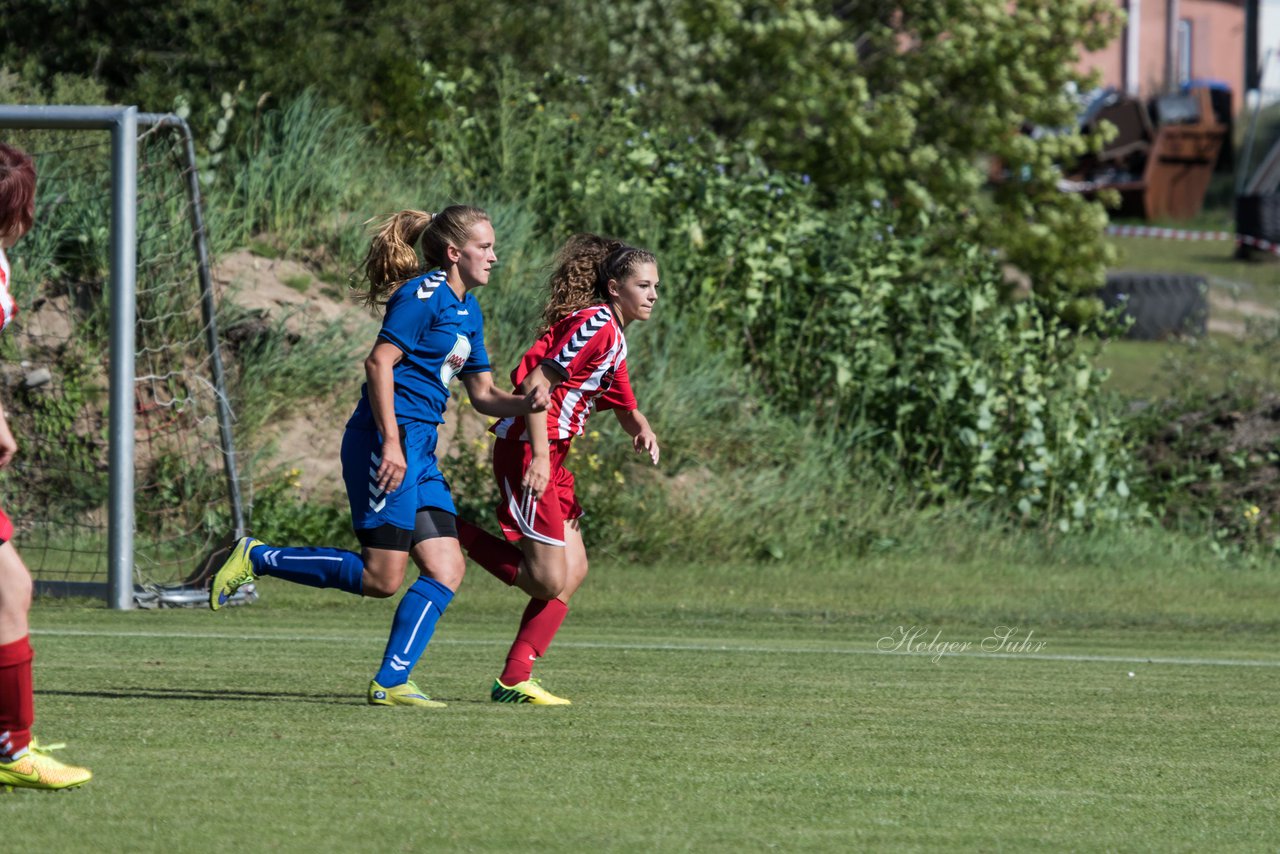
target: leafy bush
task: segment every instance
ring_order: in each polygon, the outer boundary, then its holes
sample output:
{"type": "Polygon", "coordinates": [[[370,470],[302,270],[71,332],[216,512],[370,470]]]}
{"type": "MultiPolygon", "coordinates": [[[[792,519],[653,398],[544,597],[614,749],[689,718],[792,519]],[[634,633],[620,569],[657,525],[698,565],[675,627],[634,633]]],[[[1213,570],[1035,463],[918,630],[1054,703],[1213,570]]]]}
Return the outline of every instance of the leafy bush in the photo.
{"type": "Polygon", "coordinates": [[[269,542],[326,545],[359,551],[360,547],[352,531],[349,512],[345,502],[317,501],[303,495],[299,490],[299,470],[293,470],[268,472],[255,487],[249,507],[253,535],[269,542]]]}
{"type": "MultiPolygon", "coordinates": [[[[1127,515],[1130,463],[1120,423],[1107,409],[1077,333],[1057,326],[1057,305],[1042,298],[1008,302],[996,258],[969,239],[970,225],[956,217],[936,218],[925,232],[903,228],[905,213],[880,202],[822,208],[808,179],[771,170],[745,145],[730,145],[710,135],[678,135],[669,128],[641,129],[637,100],[627,95],[596,102],[590,88],[552,73],[533,87],[505,77],[495,100],[475,93],[485,82],[465,73],[455,80],[428,66],[428,97],[439,99],[454,120],[432,127],[436,160],[457,164],[464,181],[483,192],[524,197],[536,219],[559,231],[581,223],[655,247],[660,256],[663,285],[657,325],[668,335],[687,334],[690,318],[714,332],[701,339],[707,349],[725,348],[731,361],[748,365],[770,404],[805,420],[812,414],[844,438],[845,465],[891,479],[904,475],[924,501],[989,497],[1018,518],[1068,527],[1127,515]],[[499,101],[492,113],[471,105],[499,101]]],[[[677,373],[668,378],[687,394],[686,378],[677,373]]],[[[706,358],[693,348],[681,358],[706,358]]]]}
{"type": "Polygon", "coordinates": [[[1128,424],[1144,469],[1136,487],[1166,527],[1204,535],[1221,557],[1280,554],[1280,496],[1275,487],[1280,475],[1280,399],[1275,392],[1280,375],[1280,323],[1272,319],[1250,321],[1246,336],[1241,340],[1208,338],[1187,342],[1184,348],[1173,350],[1162,367],[1167,393],[1139,408],[1128,424]]]}
{"type": "MultiPolygon", "coordinates": [[[[41,39],[16,39],[0,47],[0,60],[49,86],[63,73],[93,74],[108,98],[160,109],[180,98],[194,106],[192,121],[205,134],[225,121],[225,93],[249,91],[244,108],[257,111],[265,101],[288,104],[309,89],[318,92],[325,105],[341,105],[394,141],[436,146],[434,122],[455,123],[468,115],[422,97],[416,65],[424,57],[459,80],[490,75],[505,62],[528,78],[557,66],[599,100],[631,91],[643,127],[704,135],[747,147],[777,169],[814,176],[828,200],[892,198],[914,214],[966,209],[972,216],[969,239],[999,247],[1046,293],[1079,297],[1099,285],[1108,253],[1097,228],[1106,216],[1100,204],[1056,189],[1061,167],[1090,145],[1075,129],[1077,108],[1070,88],[1088,86],[1075,69],[1079,53],[1100,48],[1119,34],[1123,15],[1111,0],[975,0],[965,3],[907,0],[854,4],[809,0],[781,3],[758,0],[544,0],[477,16],[471,4],[383,1],[375,14],[353,14],[341,0],[310,0],[301,15],[295,2],[230,3],[226,0],[172,0],[160,15],[147,8],[114,9],[34,0],[10,0],[5,16],[13,31],[41,31],[41,39]],[[992,157],[1016,178],[993,193],[986,190],[992,157]],[[1034,137],[1020,132],[1029,125],[1054,130],[1034,137]],[[142,42],[165,50],[134,50],[142,42]]],[[[495,116],[520,103],[521,93],[468,90],[466,101],[495,116]]],[[[569,176],[576,174],[534,169],[529,183],[569,176]]],[[[501,123],[490,129],[507,139],[501,123]]]]}

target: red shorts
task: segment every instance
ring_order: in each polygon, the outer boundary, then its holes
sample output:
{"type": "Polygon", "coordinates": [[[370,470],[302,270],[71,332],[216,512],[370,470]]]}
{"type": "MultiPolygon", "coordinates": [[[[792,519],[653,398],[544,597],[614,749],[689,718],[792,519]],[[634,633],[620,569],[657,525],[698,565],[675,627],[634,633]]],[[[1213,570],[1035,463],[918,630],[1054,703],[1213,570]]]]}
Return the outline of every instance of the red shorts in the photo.
{"type": "Polygon", "coordinates": [[[525,501],[521,484],[532,455],[531,444],[516,440],[497,439],[494,443],[493,466],[501,497],[496,513],[506,539],[513,542],[527,537],[550,545],[563,546],[565,522],[583,516],[583,510],[577,500],[574,489],[574,475],[562,466],[570,446],[570,440],[551,441],[550,446],[550,482],[536,502],[525,501]]]}
{"type": "Polygon", "coordinates": [[[0,509],[0,545],[11,540],[14,533],[14,528],[12,522],[4,511],[0,509]]]}

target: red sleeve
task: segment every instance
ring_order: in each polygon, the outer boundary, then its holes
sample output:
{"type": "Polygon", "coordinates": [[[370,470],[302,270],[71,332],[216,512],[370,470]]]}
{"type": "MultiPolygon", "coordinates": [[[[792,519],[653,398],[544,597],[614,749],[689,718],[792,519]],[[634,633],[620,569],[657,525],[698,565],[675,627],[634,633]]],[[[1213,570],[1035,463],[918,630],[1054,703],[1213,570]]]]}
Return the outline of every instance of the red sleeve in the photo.
{"type": "Polygon", "coordinates": [[[550,331],[551,339],[541,361],[546,363],[569,379],[580,376],[589,376],[607,355],[615,343],[616,329],[611,322],[611,313],[607,307],[597,306],[576,313],[562,320],[550,331]]]}
{"type": "Polygon", "coordinates": [[[631,389],[625,358],[617,367],[612,383],[609,388],[602,392],[596,400],[596,410],[618,409],[625,411],[632,411],[638,409],[638,403],[631,389]]]}
{"type": "Polygon", "coordinates": [[[551,342],[551,333],[548,332],[539,337],[522,356],[520,361],[512,371],[511,376],[513,388],[518,389],[523,381],[544,359],[551,342]]]}

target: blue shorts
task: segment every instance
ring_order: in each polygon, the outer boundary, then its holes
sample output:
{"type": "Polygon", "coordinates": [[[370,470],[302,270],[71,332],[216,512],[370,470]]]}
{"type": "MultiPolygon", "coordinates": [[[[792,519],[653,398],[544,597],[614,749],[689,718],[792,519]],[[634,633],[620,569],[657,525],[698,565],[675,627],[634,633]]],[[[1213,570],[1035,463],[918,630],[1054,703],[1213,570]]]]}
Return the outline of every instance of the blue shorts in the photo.
{"type": "Polygon", "coordinates": [[[438,439],[437,425],[423,422],[409,422],[401,426],[401,442],[407,465],[404,479],[398,488],[389,493],[378,488],[376,473],[381,463],[382,439],[378,431],[348,426],[343,437],[341,452],[343,475],[350,505],[353,528],[357,530],[377,528],[385,524],[407,531],[414,530],[417,510],[425,508],[440,509],[456,515],[456,509],[447,482],[439,469],[435,452],[438,439]]]}

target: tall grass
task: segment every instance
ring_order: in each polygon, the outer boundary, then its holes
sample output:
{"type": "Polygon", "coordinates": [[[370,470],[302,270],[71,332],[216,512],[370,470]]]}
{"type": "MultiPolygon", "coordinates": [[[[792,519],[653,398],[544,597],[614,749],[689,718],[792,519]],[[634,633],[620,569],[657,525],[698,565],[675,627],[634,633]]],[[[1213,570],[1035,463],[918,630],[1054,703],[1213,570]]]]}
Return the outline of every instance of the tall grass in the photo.
{"type": "Polygon", "coordinates": [[[218,253],[247,245],[256,235],[268,234],[289,254],[313,256],[319,251],[319,260],[345,275],[355,270],[368,245],[368,220],[405,208],[433,209],[444,206],[442,176],[429,166],[397,160],[348,111],[323,104],[315,94],[304,94],[278,110],[268,110],[241,129],[220,164],[207,168],[207,201],[210,230],[218,253]]]}
{"type": "Polygon", "coordinates": [[[306,239],[307,232],[328,225],[361,189],[360,179],[366,174],[360,161],[367,148],[367,135],[347,119],[340,109],[322,106],[314,95],[304,95],[281,110],[265,113],[241,140],[242,147],[220,166],[221,189],[215,231],[222,245],[240,245],[252,235],[269,231],[295,249],[306,239]]]}
{"type": "MultiPolygon", "coordinates": [[[[853,458],[860,444],[857,436],[837,435],[819,415],[784,414],[772,407],[736,353],[705,317],[671,310],[680,300],[667,299],[649,323],[629,329],[631,376],[643,409],[655,426],[663,446],[662,465],[655,469],[638,459],[607,413],[597,414],[571,459],[588,513],[585,530],[594,553],[652,561],[676,557],[815,566],[927,548],[965,560],[1009,549],[1030,564],[1077,551],[1085,561],[1092,548],[1132,555],[1135,561],[1166,560],[1171,553],[1191,552],[1207,560],[1220,560],[1189,541],[1132,525],[1129,534],[1066,536],[1011,528],[1008,516],[979,502],[953,502],[944,509],[922,505],[918,485],[861,469],[853,458]]],[[[305,97],[243,135],[235,173],[221,176],[212,197],[228,230],[219,243],[225,247],[263,230],[305,258],[318,254],[343,272],[356,268],[370,239],[366,220],[403,207],[436,208],[455,201],[478,204],[490,211],[497,235],[498,268],[489,287],[480,292],[495,379],[504,386],[507,372],[533,338],[549,259],[567,231],[597,229],[618,219],[626,187],[602,191],[555,217],[543,217],[535,172],[575,156],[550,150],[568,143],[590,149],[589,127],[574,127],[575,139],[516,128],[495,127],[497,156],[493,162],[445,161],[424,153],[409,162],[399,160],[342,114],[305,97]]],[[[245,364],[244,394],[257,394],[265,412],[281,412],[322,398],[325,378],[341,368],[338,341],[320,336],[297,346],[277,337],[245,364]]],[[[486,497],[470,496],[473,507],[488,507],[486,497]]],[[[679,242],[679,236],[658,236],[654,243],[679,242]]],[[[486,489],[482,476],[466,488],[486,489]]],[[[668,277],[667,288],[685,284],[668,277]]]]}

